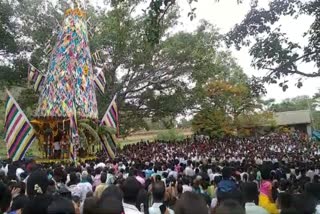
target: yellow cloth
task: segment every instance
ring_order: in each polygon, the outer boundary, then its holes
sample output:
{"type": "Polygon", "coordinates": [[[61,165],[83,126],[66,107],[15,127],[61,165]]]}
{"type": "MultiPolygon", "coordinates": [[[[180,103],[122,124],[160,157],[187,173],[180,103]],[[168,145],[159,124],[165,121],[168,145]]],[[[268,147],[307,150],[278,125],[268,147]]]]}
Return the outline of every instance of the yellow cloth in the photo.
{"type": "Polygon", "coordinates": [[[276,206],[276,204],[271,202],[268,196],[264,195],[265,194],[260,194],[259,197],[259,206],[263,207],[264,208],[271,214],[279,214],[279,212],[276,206]]]}
{"type": "Polygon", "coordinates": [[[94,197],[97,197],[95,198],[100,199],[103,192],[107,187],[107,184],[103,183],[104,184],[99,184],[96,188],[94,193],[94,197]]]}

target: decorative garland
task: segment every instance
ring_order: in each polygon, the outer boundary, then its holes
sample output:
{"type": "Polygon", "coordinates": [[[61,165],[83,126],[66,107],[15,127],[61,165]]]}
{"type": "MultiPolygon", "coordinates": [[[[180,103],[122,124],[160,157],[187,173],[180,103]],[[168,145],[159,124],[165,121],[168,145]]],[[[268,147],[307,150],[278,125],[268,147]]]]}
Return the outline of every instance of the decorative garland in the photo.
{"type": "Polygon", "coordinates": [[[77,16],[85,18],[86,16],[86,12],[85,12],[79,8],[75,8],[77,9],[70,9],[66,10],[65,15],[65,16],[72,15],[77,15],[77,16]]]}

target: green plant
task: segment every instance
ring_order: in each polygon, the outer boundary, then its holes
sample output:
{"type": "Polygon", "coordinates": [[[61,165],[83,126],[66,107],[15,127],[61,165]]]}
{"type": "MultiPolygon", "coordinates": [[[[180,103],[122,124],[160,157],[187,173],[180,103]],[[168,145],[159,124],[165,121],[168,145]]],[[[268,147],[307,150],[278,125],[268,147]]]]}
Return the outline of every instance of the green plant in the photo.
{"type": "Polygon", "coordinates": [[[184,135],[176,131],[176,129],[168,129],[170,130],[163,131],[159,133],[156,137],[157,140],[171,141],[178,140],[183,140],[185,138],[184,135]]]}

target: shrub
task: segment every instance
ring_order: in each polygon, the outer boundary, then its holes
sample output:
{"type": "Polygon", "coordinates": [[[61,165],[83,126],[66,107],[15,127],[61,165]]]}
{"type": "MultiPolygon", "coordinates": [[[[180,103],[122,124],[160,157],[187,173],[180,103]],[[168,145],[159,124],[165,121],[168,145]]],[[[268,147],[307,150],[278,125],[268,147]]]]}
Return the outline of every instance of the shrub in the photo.
{"type": "Polygon", "coordinates": [[[185,138],[184,135],[176,131],[176,129],[168,129],[170,130],[163,131],[158,134],[156,138],[158,140],[168,141],[179,140],[183,140],[185,138]]]}

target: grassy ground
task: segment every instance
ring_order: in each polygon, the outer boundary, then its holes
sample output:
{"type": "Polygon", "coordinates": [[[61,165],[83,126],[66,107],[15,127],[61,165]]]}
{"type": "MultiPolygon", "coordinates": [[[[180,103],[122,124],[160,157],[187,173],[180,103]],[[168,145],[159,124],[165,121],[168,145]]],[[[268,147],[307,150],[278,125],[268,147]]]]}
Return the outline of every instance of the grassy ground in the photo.
{"type": "MultiPolygon", "coordinates": [[[[133,144],[138,142],[142,140],[146,141],[147,140],[151,141],[155,140],[158,134],[167,130],[153,130],[151,131],[137,132],[130,136],[125,139],[118,139],[117,142],[118,143],[123,147],[124,145],[133,144]]],[[[5,143],[4,144],[3,139],[0,139],[0,159],[5,159],[7,154],[5,143]]],[[[39,152],[37,144],[38,143],[34,143],[31,147],[29,153],[34,155],[39,156],[39,152]]],[[[190,136],[192,135],[192,131],[189,129],[177,129],[176,131],[179,133],[183,134],[185,136],[190,136]]]]}

